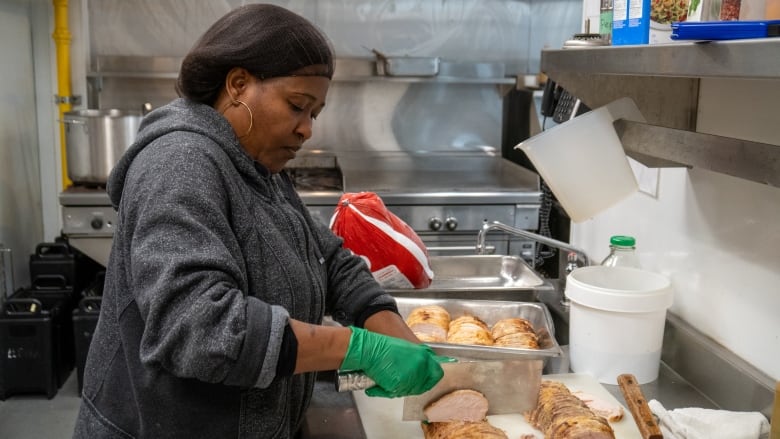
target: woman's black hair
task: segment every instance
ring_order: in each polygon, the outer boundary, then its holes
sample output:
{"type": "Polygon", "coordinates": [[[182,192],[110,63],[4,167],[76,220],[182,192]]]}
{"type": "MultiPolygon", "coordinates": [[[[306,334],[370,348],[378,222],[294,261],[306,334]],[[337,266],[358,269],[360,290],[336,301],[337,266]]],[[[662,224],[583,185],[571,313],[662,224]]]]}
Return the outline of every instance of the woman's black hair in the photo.
{"type": "Polygon", "coordinates": [[[198,102],[213,105],[224,86],[226,77],[231,68],[242,67],[255,76],[262,79],[289,75],[305,66],[322,65],[322,69],[308,74],[333,78],[333,52],[326,36],[313,24],[305,18],[279,6],[264,4],[250,4],[236,8],[219,19],[205,32],[183,60],[176,86],[177,94],[198,102]]]}

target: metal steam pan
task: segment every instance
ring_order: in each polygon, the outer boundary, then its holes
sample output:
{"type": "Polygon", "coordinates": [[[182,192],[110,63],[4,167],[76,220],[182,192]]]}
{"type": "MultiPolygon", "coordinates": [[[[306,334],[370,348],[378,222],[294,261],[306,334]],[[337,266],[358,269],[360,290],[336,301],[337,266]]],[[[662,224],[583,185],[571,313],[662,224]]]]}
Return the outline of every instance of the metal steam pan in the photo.
{"type": "Polygon", "coordinates": [[[429,305],[440,305],[449,312],[452,319],[465,315],[472,315],[483,320],[487,325],[491,326],[501,319],[518,317],[526,319],[531,323],[537,334],[540,349],[533,349],[453,344],[449,343],[425,343],[434,349],[438,354],[461,358],[484,360],[516,359],[543,360],[561,355],[562,351],[554,336],[554,329],[551,315],[546,306],[541,303],[502,301],[441,299],[423,298],[396,297],[395,299],[400,313],[404,319],[417,307],[429,305]]]}
{"type": "Polygon", "coordinates": [[[388,293],[396,297],[414,297],[500,300],[527,301],[536,301],[538,291],[552,290],[553,286],[544,280],[519,256],[495,255],[456,255],[454,256],[433,256],[429,258],[434,277],[429,287],[422,289],[387,289],[388,293]]]}

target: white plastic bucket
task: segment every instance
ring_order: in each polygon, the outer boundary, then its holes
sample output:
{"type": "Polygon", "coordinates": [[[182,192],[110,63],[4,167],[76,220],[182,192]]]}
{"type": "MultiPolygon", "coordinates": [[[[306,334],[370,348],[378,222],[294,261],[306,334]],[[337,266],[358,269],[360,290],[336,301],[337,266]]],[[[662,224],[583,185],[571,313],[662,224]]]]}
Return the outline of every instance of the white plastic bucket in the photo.
{"type": "Polygon", "coordinates": [[[673,301],[671,283],[665,276],[640,269],[623,267],[588,266],[576,269],[567,278],[565,294],[571,300],[569,330],[570,367],[574,372],[591,374],[601,383],[617,385],[617,376],[626,373],[633,374],[639,384],[655,381],[658,377],[667,307],[671,306],[673,301]]]}

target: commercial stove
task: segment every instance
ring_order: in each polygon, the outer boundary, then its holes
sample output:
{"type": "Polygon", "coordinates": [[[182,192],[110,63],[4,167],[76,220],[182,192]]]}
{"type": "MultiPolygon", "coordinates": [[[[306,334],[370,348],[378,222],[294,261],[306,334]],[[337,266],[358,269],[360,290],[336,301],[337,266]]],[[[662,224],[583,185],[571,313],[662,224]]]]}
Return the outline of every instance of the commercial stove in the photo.
{"type": "MultiPolygon", "coordinates": [[[[481,152],[370,152],[362,151],[340,152],[336,155],[320,151],[314,151],[303,155],[288,165],[299,192],[312,214],[326,222],[330,220],[342,192],[368,191],[377,193],[391,212],[401,218],[421,237],[431,255],[475,254],[477,234],[484,221],[497,221],[525,230],[538,230],[541,199],[538,175],[497,155],[481,152]],[[340,180],[342,184],[340,188],[332,184],[340,180]]],[[[486,245],[487,253],[521,255],[531,263],[536,245],[533,241],[496,234],[488,237],[486,245]]]]}
{"type": "MultiPolygon", "coordinates": [[[[301,197],[313,215],[328,224],[340,197],[345,192],[369,191],[377,193],[389,209],[413,228],[426,245],[431,255],[475,254],[477,234],[484,221],[498,221],[521,229],[534,230],[538,229],[541,198],[538,175],[494,154],[479,152],[388,152],[352,151],[333,153],[325,151],[306,151],[289,163],[287,168],[301,197]]],[[[63,218],[63,232],[73,246],[103,265],[107,263],[117,216],[103,187],[72,186],[59,195],[63,218]]],[[[496,233],[488,237],[486,244],[487,253],[520,255],[532,263],[535,248],[534,242],[496,233]]]]}

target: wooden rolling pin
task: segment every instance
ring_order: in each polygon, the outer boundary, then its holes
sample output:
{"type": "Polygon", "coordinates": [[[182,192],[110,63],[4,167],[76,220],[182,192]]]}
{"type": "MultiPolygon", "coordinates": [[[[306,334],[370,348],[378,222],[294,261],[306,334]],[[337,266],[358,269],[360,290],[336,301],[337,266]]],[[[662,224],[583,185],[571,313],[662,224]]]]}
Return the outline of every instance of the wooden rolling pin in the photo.
{"type": "Polygon", "coordinates": [[[617,380],[625,400],[643,439],[664,439],[661,431],[634,375],[630,374],[621,374],[617,380]]]}

